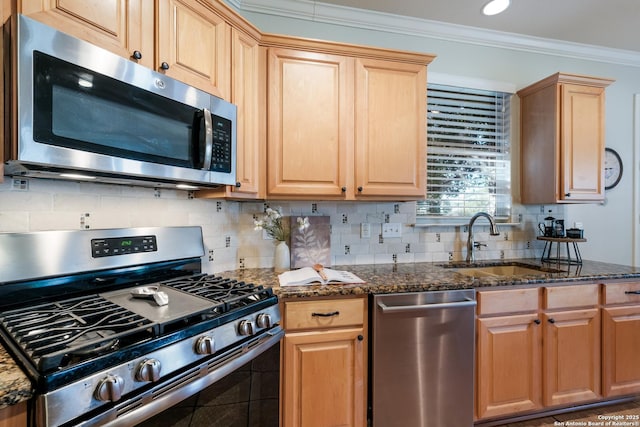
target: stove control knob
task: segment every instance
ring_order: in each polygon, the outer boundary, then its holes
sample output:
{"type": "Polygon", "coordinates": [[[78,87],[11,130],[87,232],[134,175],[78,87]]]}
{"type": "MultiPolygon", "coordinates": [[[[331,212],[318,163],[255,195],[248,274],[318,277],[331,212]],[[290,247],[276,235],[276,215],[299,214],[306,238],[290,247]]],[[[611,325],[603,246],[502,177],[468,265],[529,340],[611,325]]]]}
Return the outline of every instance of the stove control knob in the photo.
{"type": "Polygon", "coordinates": [[[110,401],[115,402],[121,399],[122,393],[124,389],[124,380],[122,377],[115,375],[108,375],[100,381],[95,391],[94,396],[97,400],[102,401],[110,401]]]}
{"type": "Polygon", "coordinates": [[[202,355],[213,354],[215,351],[215,341],[213,337],[209,336],[202,336],[196,341],[195,350],[196,354],[202,355]]]}
{"type": "Polygon", "coordinates": [[[239,324],[238,329],[238,333],[241,335],[253,335],[254,331],[253,322],[246,320],[242,320],[239,324]]]}
{"type": "Polygon", "coordinates": [[[257,326],[261,328],[270,328],[272,325],[271,316],[267,313],[262,313],[257,315],[256,322],[257,326]]]}
{"type": "Polygon", "coordinates": [[[146,359],[142,361],[138,367],[135,378],[139,381],[144,382],[157,382],[160,378],[161,364],[159,360],[155,359],[146,359]]]}

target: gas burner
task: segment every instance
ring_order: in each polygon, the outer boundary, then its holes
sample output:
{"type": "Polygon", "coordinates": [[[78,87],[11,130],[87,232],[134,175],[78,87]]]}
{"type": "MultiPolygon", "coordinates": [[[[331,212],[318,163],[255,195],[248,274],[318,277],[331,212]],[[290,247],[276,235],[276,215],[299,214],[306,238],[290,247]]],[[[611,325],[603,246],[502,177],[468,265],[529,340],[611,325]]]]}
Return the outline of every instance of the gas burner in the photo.
{"type": "Polygon", "coordinates": [[[273,295],[271,288],[266,288],[243,282],[216,276],[203,275],[179,279],[163,283],[166,285],[179,290],[208,299],[216,304],[209,315],[221,314],[239,308],[250,305],[269,298],[273,295]]]}
{"type": "Polygon", "coordinates": [[[70,354],[77,356],[96,356],[107,353],[114,350],[118,347],[118,339],[113,337],[117,333],[113,330],[96,330],[94,331],[90,331],[78,337],[75,341],[79,348],[70,351],[70,354]],[[81,345],[85,342],[89,343],[89,345],[81,345]]]}
{"type": "Polygon", "coordinates": [[[5,312],[0,317],[0,323],[15,336],[18,343],[35,362],[39,369],[47,371],[68,365],[71,360],[77,361],[80,354],[89,357],[97,352],[101,353],[114,346],[121,337],[128,335],[137,335],[141,332],[153,335],[152,322],[98,296],[88,296],[32,307],[28,307],[5,312]]]}

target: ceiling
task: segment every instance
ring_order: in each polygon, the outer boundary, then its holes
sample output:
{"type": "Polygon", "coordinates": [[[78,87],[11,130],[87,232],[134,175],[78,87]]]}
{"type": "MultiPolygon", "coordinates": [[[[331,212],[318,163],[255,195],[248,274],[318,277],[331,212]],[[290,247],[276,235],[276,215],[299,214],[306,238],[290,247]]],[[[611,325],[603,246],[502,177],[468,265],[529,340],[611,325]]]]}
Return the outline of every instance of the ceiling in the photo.
{"type": "Polygon", "coordinates": [[[482,15],[481,9],[488,0],[323,0],[318,2],[399,15],[466,26],[597,46],[640,52],[640,0],[512,0],[509,8],[501,14],[489,17],[482,15]]]}

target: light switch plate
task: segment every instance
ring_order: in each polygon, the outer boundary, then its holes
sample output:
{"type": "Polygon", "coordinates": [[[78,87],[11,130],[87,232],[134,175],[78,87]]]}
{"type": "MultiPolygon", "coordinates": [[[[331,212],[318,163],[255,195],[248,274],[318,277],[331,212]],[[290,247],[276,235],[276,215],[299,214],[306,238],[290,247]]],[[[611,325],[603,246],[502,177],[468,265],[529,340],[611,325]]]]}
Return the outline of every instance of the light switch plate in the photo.
{"type": "Polygon", "coordinates": [[[400,223],[383,223],[382,226],[382,237],[384,238],[397,237],[401,237],[401,229],[402,227],[400,223]]]}

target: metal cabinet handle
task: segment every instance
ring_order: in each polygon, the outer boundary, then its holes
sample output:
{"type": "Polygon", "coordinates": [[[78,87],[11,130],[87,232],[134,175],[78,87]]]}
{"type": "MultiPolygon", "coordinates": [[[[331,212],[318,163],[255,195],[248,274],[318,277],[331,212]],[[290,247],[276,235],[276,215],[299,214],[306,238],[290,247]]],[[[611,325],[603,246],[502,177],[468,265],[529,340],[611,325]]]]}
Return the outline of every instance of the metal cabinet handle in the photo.
{"type": "Polygon", "coordinates": [[[140,51],[136,50],[135,50],[132,55],[131,55],[134,59],[139,60],[142,58],[142,53],[140,51]]]}
{"type": "Polygon", "coordinates": [[[637,291],[625,291],[625,294],[629,294],[640,295],[640,290],[635,290],[637,291]]]}
{"type": "Polygon", "coordinates": [[[344,192],[342,193],[346,192],[347,188],[344,186],[342,187],[341,188],[341,192],[344,192]]]}
{"type": "Polygon", "coordinates": [[[161,69],[164,70],[168,70],[170,68],[168,63],[166,62],[162,62],[160,66],[161,69]]]}
{"type": "Polygon", "coordinates": [[[535,319],[534,322],[536,325],[542,324],[541,323],[540,319],[535,319]]]}
{"type": "Polygon", "coordinates": [[[551,318],[547,320],[549,321],[548,322],[552,324],[556,323],[555,322],[555,319],[551,318]]]}
{"type": "Polygon", "coordinates": [[[363,341],[364,339],[363,335],[358,335],[357,337],[358,341],[363,341]]]}
{"type": "Polygon", "coordinates": [[[362,192],[363,191],[363,187],[362,186],[358,186],[357,189],[358,192],[362,192]]]}
{"type": "Polygon", "coordinates": [[[333,311],[335,312],[325,313],[312,313],[312,317],[331,317],[336,316],[340,314],[339,311],[333,311]]]}
{"type": "Polygon", "coordinates": [[[420,305],[398,306],[388,306],[382,302],[378,302],[378,307],[380,307],[383,313],[405,312],[410,311],[418,311],[433,310],[451,308],[459,308],[463,307],[474,306],[477,304],[475,300],[466,300],[468,301],[463,301],[447,303],[422,304],[420,305]]]}

